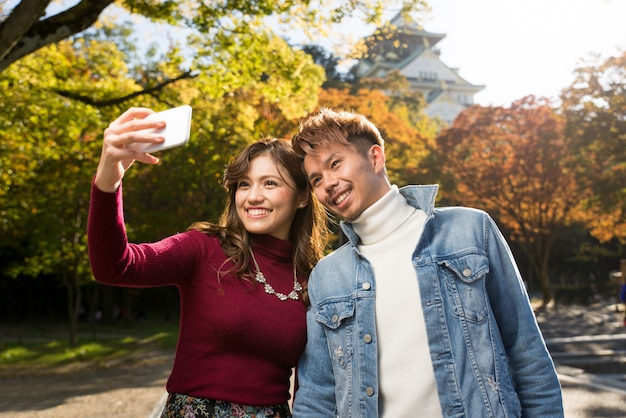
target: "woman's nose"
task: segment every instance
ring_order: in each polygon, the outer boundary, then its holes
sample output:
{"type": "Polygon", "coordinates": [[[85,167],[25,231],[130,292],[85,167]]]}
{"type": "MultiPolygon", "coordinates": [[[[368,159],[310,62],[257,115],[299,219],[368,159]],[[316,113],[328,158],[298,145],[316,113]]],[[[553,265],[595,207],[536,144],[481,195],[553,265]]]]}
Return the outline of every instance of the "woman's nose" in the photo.
{"type": "Polygon", "coordinates": [[[253,203],[263,202],[264,198],[263,192],[261,188],[257,186],[254,186],[249,189],[248,200],[253,203]]]}

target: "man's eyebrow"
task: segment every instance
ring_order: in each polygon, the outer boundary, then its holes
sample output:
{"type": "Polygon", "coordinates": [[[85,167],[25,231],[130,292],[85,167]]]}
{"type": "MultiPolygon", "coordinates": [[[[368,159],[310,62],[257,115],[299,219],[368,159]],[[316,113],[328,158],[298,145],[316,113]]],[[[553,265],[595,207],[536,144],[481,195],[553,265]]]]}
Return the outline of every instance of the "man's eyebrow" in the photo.
{"type": "MultiPolygon", "coordinates": [[[[335,158],[338,153],[337,152],[333,152],[326,158],[322,161],[322,167],[325,167],[329,165],[331,161],[335,158]]],[[[308,175],[308,177],[309,181],[313,180],[315,177],[319,175],[317,172],[312,172],[312,173],[308,175]]]]}

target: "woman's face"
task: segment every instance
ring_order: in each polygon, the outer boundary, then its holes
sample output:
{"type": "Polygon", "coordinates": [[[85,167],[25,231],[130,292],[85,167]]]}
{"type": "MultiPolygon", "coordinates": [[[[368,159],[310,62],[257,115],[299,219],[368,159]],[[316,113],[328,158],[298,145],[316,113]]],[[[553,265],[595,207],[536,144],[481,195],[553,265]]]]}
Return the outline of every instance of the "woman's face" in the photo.
{"type": "Polygon", "coordinates": [[[247,174],[238,181],[235,196],[235,206],[239,217],[247,231],[254,234],[267,234],[279,239],[288,240],[292,222],[297,211],[305,201],[304,194],[296,192],[293,180],[285,176],[281,176],[277,166],[268,155],[261,155],[251,160],[247,174]]]}

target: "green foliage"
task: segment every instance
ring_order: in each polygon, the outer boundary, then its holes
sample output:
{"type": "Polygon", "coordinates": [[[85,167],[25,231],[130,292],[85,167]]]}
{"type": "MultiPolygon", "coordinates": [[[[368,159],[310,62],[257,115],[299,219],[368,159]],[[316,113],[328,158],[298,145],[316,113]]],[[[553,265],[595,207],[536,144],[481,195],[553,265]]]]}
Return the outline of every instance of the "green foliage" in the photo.
{"type": "Polygon", "coordinates": [[[109,337],[103,336],[95,340],[81,340],[74,346],[69,346],[66,341],[55,339],[47,340],[40,342],[5,343],[0,349],[0,368],[22,367],[37,368],[61,366],[65,364],[93,362],[100,363],[116,359],[121,360],[135,355],[139,355],[147,349],[153,349],[173,351],[176,345],[177,337],[177,328],[160,324],[161,332],[150,329],[152,333],[141,330],[129,330],[130,334],[125,336],[109,337]]]}
{"type": "Polygon", "coordinates": [[[323,47],[315,44],[302,46],[303,51],[310,55],[315,63],[323,67],[325,71],[326,79],[325,83],[323,84],[323,88],[339,88],[344,82],[351,81],[351,75],[340,72],[338,68],[340,62],[340,58],[334,55],[323,47]]]}
{"type": "Polygon", "coordinates": [[[123,78],[121,84],[107,74],[122,65],[106,46],[64,42],[25,58],[4,72],[1,82],[7,87],[0,92],[3,114],[0,123],[0,132],[4,139],[0,155],[2,179],[0,195],[2,210],[3,245],[29,240],[30,255],[23,260],[7,267],[4,273],[15,277],[21,274],[34,275],[53,272],[60,273],[59,266],[63,265],[84,278],[90,277],[88,266],[82,255],[86,252],[84,233],[90,181],[100,146],[95,140],[102,129],[101,113],[95,109],[59,96],[56,90],[73,91],[83,88],[91,90],[94,95],[101,96],[113,90],[122,91],[133,85],[123,78]],[[101,58],[105,53],[107,60],[101,58]]]}
{"type": "Polygon", "coordinates": [[[197,52],[191,66],[202,74],[203,81],[200,88],[204,98],[219,98],[225,95],[238,96],[251,107],[255,107],[262,103],[274,104],[288,118],[302,117],[308,110],[316,105],[316,94],[312,94],[324,80],[323,69],[315,65],[308,54],[293,49],[281,38],[265,33],[253,31],[251,27],[243,24],[232,31],[220,30],[212,37],[194,37],[192,45],[197,52]]]}
{"type": "Polygon", "coordinates": [[[329,27],[342,22],[347,17],[358,17],[369,23],[379,23],[385,10],[398,10],[407,16],[412,12],[425,10],[428,6],[424,0],[358,0],[322,1],[295,0],[219,1],[215,2],[122,0],[112,5],[113,0],[95,1],[83,0],[69,5],[49,0],[32,4],[25,1],[11,2],[7,5],[0,2],[0,31],[3,35],[0,39],[0,71],[5,70],[9,65],[41,48],[57,43],[95,26],[100,28],[118,20],[117,15],[131,16],[137,20],[165,25],[217,39],[214,33],[225,30],[232,36],[239,29],[248,27],[255,31],[267,31],[268,25],[278,26],[286,32],[296,30],[308,35],[310,39],[326,35],[329,27]]]}

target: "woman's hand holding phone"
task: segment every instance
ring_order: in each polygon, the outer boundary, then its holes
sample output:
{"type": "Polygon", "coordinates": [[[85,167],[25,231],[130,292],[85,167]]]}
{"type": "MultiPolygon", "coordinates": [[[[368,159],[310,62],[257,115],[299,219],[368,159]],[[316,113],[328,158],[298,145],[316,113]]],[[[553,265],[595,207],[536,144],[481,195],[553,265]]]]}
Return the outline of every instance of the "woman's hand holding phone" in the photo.
{"type": "Polygon", "coordinates": [[[152,114],[146,117],[146,120],[162,120],[166,122],[165,128],[159,129],[151,129],[151,133],[156,133],[162,135],[164,139],[163,142],[150,144],[151,143],[138,143],[132,144],[128,147],[143,152],[153,152],[160,151],[177,147],[184,145],[188,142],[190,135],[190,129],[192,109],[188,104],[152,114]]]}
{"type": "Polygon", "coordinates": [[[103,191],[112,192],[117,190],[127,169],[136,161],[152,164],[158,163],[159,159],[149,154],[151,152],[176,146],[186,143],[189,137],[191,109],[188,105],[157,113],[147,108],[130,108],[114,121],[109,126],[104,132],[103,146],[95,180],[96,186],[103,191]],[[181,125],[180,118],[181,113],[187,118],[181,125]],[[175,145],[167,141],[168,138],[177,140],[175,145]],[[182,134],[183,142],[180,134],[181,130],[187,134],[182,134]]]}

